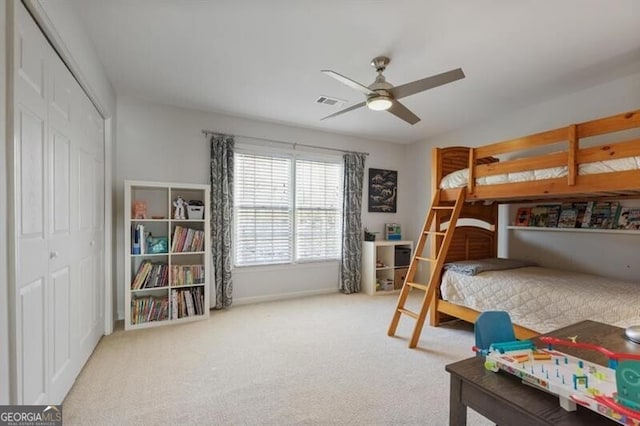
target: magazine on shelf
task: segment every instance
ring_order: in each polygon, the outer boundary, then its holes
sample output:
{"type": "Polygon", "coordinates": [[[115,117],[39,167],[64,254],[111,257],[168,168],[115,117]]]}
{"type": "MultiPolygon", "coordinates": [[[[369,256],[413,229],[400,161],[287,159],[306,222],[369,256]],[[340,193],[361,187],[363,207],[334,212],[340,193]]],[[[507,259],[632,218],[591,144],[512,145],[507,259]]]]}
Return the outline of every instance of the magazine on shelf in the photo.
{"type": "Polygon", "coordinates": [[[530,216],[529,226],[538,227],[546,227],[548,219],[548,208],[545,206],[537,206],[531,208],[531,218],[530,216]]]}
{"type": "Polygon", "coordinates": [[[620,212],[617,224],[617,229],[640,230],[640,208],[634,207],[636,208],[628,207],[621,207],[620,212]]]}
{"type": "Polygon", "coordinates": [[[550,204],[546,205],[541,205],[537,207],[545,207],[547,210],[546,227],[557,227],[560,214],[561,210],[561,204],[550,204]]]}
{"type": "Polygon", "coordinates": [[[522,208],[518,208],[516,215],[515,226],[529,226],[530,217],[531,213],[531,208],[529,207],[520,207],[522,208]]]}
{"type": "Polygon", "coordinates": [[[575,228],[578,214],[578,210],[573,208],[566,208],[561,210],[558,221],[557,226],[559,228],[575,228]]]}
{"type": "MultiPolygon", "coordinates": [[[[588,224],[585,226],[587,218],[587,214],[585,214],[585,218],[582,227],[584,227],[595,229],[610,229],[611,209],[611,202],[591,202],[591,210],[588,224]]],[[[587,209],[589,210],[589,205],[587,209]]]]}
{"type": "Polygon", "coordinates": [[[588,203],[586,202],[576,202],[572,204],[573,208],[577,210],[577,214],[576,223],[575,227],[578,228],[582,227],[582,226],[588,203]]]}

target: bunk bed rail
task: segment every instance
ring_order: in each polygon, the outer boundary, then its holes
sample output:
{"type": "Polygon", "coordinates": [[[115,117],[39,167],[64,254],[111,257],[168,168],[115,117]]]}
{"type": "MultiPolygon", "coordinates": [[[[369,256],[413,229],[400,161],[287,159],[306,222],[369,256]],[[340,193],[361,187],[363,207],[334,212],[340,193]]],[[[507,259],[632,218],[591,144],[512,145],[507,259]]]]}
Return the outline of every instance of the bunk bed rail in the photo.
{"type": "MultiPolygon", "coordinates": [[[[608,173],[604,180],[602,174],[580,174],[580,165],[632,157],[640,157],[640,137],[592,146],[581,147],[581,139],[613,133],[640,127],[640,110],[629,112],[547,131],[519,138],[478,147],[457,147],[433,149],[433,175],[434,189],[439,187],[443,177],[450,173],[467,168],[467,200],[492,200],[506,202],[530,201],[570,196],[582,198],[640,196],[640,170],[626,170],[608,173]],[[566,176],[530,181],[481,185],[476,185],[476,179],[527,171],[566,167],[566,176]],[[530,155],[532,151],[549,150],[550,144],[559,149],[554,152],[530,155]]],[[[448,198],[446,189],[443,196],[448,198]]]]}

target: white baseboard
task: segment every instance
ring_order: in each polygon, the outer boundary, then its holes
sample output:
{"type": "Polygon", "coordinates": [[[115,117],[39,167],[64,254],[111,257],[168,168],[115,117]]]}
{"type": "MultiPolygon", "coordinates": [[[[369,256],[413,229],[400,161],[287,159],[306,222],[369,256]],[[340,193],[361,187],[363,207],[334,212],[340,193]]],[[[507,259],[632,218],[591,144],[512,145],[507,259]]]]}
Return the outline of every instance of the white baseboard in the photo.
{"type": "Polygon", "coordinates": [[[324,289],[304,291],[280,294],[275,294],[271,295],[250,297],[238,298],[233,298],[233,306],[250,304],[273,301],[320,295],[338,293],[338,288],[333,289],[329,288],[328,289],[324,289]]]}

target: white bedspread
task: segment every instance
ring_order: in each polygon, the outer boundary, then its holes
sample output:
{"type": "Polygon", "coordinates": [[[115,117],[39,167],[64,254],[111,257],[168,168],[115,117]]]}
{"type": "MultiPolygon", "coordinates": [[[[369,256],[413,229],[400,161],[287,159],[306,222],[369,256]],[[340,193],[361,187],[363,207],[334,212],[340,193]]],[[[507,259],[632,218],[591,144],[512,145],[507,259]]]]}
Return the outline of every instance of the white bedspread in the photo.
{"type": "Polygon", "coordinates": [[[584,320],[593,320],[623,327],[640,324],[640,283],[626,282],[590,275],[538,267],[526,267],[504,271],[487,271],[474,276],[464,275],[449,271],[444,272],[441,287],[442,297],[449,302],[471,308],[477,311],[494,310],[504,310],[509,312],[514,323],[541,333],[548,332],[584,320]]]}
{"type": "MultiPolygon", "coordinates": [[[[567,176],[568,168],[565,166],[496,175],[477,178],[476,185],[489,185],[505,183],[510,183],[539,180],[564,177],[567,176]]],[[[640,169],[640,157],[627,157],[625,158],[580,164],[578,174],[583,175],[604,173],[629,170],[636,170],[640,169]]],[[[440,187],[443,189],[448,189],[460,187],[466,185],[468,180],[468,169],[463,169],[449,174],[442,179],[440,187]]]]}

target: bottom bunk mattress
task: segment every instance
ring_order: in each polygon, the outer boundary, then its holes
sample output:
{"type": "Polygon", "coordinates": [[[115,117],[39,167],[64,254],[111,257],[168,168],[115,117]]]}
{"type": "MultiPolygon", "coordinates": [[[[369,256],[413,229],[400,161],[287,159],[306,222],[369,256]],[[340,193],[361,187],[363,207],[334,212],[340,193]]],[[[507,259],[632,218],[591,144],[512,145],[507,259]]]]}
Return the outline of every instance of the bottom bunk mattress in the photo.
{"type": "Polygon", "coordinates": [[[471,276],[448,270],[443,274],[441,289],[442,298],[451,303],[467,307],[480,312],[488,310],[503,310],[509,312],[514,323],[540,333],[545,333],[584,320],[593,320],[623,327],[640,324],[640,283],[627,282],[591,275],[533,266],[499,271],[487,271],[471,276]]]}

